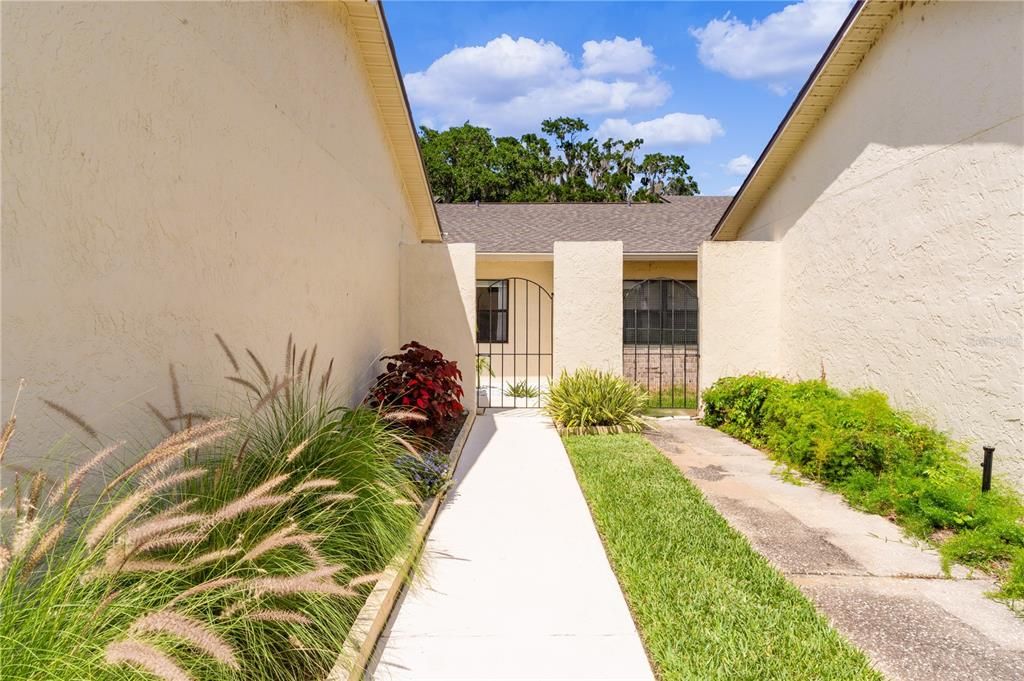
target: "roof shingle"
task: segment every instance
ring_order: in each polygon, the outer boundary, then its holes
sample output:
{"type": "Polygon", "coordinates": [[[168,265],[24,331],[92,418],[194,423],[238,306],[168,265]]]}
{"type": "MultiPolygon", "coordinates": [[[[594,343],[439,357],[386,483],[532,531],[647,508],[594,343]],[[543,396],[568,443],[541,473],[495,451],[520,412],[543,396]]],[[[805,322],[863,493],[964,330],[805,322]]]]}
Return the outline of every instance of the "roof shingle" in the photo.
{"type": "Polygon", "coordinates": [[[587,241],[622,240],[624,253],[692,253],[709,236],[732,198],[725,196],[670,197],[667,203],[534,203],[436,204],[445,242],[474,242],[478,253],[552,253],[554,241],[587,241]]]}

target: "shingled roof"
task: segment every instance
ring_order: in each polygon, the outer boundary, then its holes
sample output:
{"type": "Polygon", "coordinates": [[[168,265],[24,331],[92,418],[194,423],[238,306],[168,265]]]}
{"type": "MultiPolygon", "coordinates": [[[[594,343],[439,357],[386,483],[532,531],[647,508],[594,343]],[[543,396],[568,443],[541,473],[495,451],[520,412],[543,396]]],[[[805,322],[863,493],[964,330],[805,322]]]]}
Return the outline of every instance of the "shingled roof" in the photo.
{"type": "Polygon", "coordinates": [[[625,254],[695,253],[700,243],[708,238],[732,198],[725,196],[670,197],[667,203],[536,203],[436,204],[445,241],[452,243],[471,242],[476,244],[478,253],[552,253],[554,241],[585,241],[622,240],[625,254]]]}

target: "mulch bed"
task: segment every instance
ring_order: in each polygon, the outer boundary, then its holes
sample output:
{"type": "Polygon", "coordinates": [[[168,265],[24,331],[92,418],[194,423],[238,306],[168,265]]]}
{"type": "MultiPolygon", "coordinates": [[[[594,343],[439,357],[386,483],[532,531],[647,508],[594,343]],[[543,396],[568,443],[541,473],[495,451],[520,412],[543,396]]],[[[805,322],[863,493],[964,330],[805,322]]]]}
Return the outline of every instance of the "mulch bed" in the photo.
{"type": "Polygon", "coordinates": [[[468,412],[464,409],[458,418],[454,419],[442,428],[438,429],[430,440],[439,450],[450,455],[463,425],[468,417],[468,412]]]}

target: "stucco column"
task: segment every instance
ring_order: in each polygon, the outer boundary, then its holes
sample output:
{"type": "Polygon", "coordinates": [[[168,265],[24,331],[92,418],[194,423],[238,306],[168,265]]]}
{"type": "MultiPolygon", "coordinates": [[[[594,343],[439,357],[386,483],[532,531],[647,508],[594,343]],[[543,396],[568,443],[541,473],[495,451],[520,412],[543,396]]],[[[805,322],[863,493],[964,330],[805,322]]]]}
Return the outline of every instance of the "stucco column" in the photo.
{"type": "Polygon", "coordinates": [[[719,378],[755,372],[779,373],[781,251],[779,242],[753,242],[747,241],[709,242],[702,243],[698,252],[699,340],[700,354],[699,387],[702,392],[719,378]]]}
{"type": "Polygon", "coordinates": [[[622,374],[623,245],[620,241],[596,242],[554,242],[554,319],[553,338],[555,379],[564,370],[571,372],[582,366],[622,374]]]}
{"type": "Polygon", "coordinates": [[[471,243],[451,244],[406,243],[401,245],[401,291],[400,332],[403,343],[415,340],[440,351],[449,359],[456,360],[463,375],[462,385],[464,390],[463,404],[469,409],[476,408],[475,375],[475,333],[476,315],[475,300],[476,260],[475,245],[471,243]]]}

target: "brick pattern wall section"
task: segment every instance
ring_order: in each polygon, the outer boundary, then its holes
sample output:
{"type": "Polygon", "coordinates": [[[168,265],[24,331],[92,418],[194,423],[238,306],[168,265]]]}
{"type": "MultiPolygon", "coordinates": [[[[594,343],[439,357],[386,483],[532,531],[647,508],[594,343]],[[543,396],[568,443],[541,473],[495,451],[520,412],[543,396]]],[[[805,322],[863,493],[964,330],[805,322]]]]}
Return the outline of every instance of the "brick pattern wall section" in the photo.
{"type": "Polygon", "coordinates": [[[669,389],[673,384],[678,388],[686,388],[687,392],[694,394],[698,388],[699,358],[696,346],[685,346],[638,345],[624,345],[622,349],[623,355],[623,374],[626,378],[636,382],[653,391],[669,389]]]}

